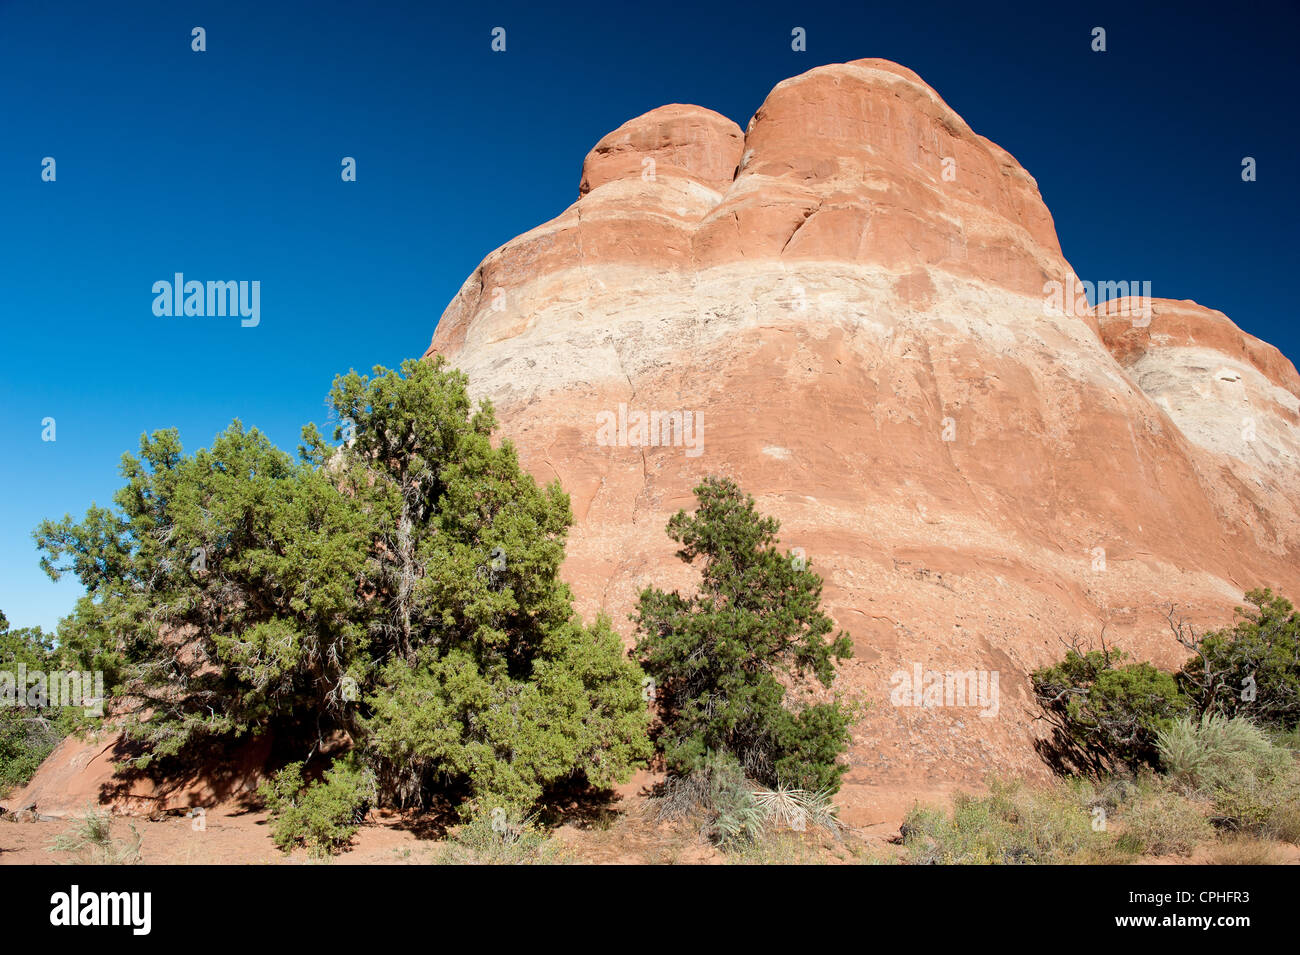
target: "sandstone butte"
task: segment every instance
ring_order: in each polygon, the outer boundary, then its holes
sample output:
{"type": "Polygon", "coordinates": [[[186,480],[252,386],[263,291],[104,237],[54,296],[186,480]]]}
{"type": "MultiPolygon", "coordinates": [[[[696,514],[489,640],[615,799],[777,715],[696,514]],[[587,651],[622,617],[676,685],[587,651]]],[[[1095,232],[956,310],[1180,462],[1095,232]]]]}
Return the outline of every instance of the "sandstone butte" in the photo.
{"type": "Polygon", "coordinates": [[[855,646],[837,686],[871,706],[856,728],[841,805],[858,825],[897,813],[919,795],[980,786],[990,773],[1047,775],[1033,742],[1044,733],[1027,674],[1061,657],[1070,635],[1113,643],[1169,667],[1185,658],[1164,617],[1171,602],[1199,627],[1228,625],[1246,590],[1263,585],[1300,595],[1300,375],[1277,349],[1241,331],[1223,314],[1186,301],[1153,300],[1146,315],[1131,302],[1050,301],[1046,288],[1079,288],[1034,180],[1010,154],[971,129],[916,73],[888,61],[869,59],[817,68],[776,85],[745,129],[701,106],[667,105],[628,122],[599,141],[584,161],[578,200],[563,213],[487,255],[442,315],[426,355],[442,354],[468,373],[474,394],[491,398],[524,463],[539,480],[560,479],[577,517],[564,570],[584,615],[606,610],[630,640],[629,612],[644,585],[693,586],[663,527],[705,473],[733,476],[781,526],[782,547],[801,548],[824,581],[825,606],[855,646]],[[996,670],[1000,697],[995,716],[978,708],[893,706],[895,672],[996,670]],[[626,410],[702,414],[700,454],[680,446],[620,446],[598,438],[598,415],[615,413],[626,410]]]}
{"type": "MultiPolygon", "coordinates": [[[[1034,180],[1010,154],[974,131],[915,73],[889,61],[869,59],[817,68],[776,85],[746,128],[704,107],[669,104],[623,124],[588,153],[574,205],[486,256],[443,313],[425,357],[440,354],[468,373],[474,395],[491,399],[524,464],[540,481],[560,480],[577,517],[563,571],[585,616],[607,611],[630,644],[629,613],[641,587],[694,585],[663,529],[672,512],[693,506],[692,488],[706,473],[733,476],[781,526],[782,547],[799,548],[825,582],[824,605],[855,646],[836,688],[870,707],[857,727],[840,804],[849,823],[897,822],[912,801],[980,787],[991,773],[1046,777],[1028,673],[1063,656],[1065,640],[1106,641],[1170,667],[1184,659],[1164,616],[1171,603],[1199,627],[1227,625],[1245,590],[1264,585],[1300,596],[1300,376],[1280,351],[1240,330],[1224,315],[1188,301],[1115,301],[1097,308],[1044,291],[1079,287],[1034,180]],[[895,673],[996,671],[997,706],[894,706],[895,673]],[[598,422],[625,411],[689,412],[701,424],[699,452],[684,446],[631,446],[600,439],[598,422]]],[[[11,804],[69,805],[109,780],[105,751],[67,740],[11,804]]],[[[254,784],[257,758],[239,757],[223,780],[178,780],[162,792],[162,804],[226,798],[254,784]]],[[[142,805],[161,803],[158,790],[132,789],[142,805]]]]}

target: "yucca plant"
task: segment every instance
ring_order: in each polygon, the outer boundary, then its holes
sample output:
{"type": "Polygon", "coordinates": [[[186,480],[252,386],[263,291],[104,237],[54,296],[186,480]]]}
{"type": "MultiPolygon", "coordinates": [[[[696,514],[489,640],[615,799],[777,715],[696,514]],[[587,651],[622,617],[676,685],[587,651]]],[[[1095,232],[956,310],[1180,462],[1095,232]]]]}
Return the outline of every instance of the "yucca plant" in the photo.
{"type": "Polygon", "coordinates": [[[839,839],[843,830],[843,825],[831,800],[832,795],[829,789],[812,791],[779,785],[774,789],[760,789],[751,793],[754,803],[762,813],[767,824],[803,832],[810,827],[823,829],[839,839]]]}

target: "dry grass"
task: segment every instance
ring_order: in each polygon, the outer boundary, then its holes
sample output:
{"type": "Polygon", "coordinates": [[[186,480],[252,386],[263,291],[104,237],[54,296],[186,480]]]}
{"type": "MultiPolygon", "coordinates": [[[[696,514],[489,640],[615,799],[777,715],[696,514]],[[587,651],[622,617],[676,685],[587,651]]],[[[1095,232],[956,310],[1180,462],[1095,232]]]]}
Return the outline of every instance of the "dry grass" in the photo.
{"type": "Polygon", "coordinates": [[[1279,863],[1281,859],[1276,845],[1265,839],[1247,835],[1238,835],[1225,837],[1212,846],[1207,854],[1206,863],[1213,865],[1270,865],[1279,863]]]}
{"type": "Polygon", "coordinates": [[[539,827],[533,817],[518,817],[496,818],[480,815],[454,830],[434,857],[435,863],[445,865],[546,865],[565,864],[573,861],[566,849],[547,832],[539,827]]]}
{"type": "Polygon", "coordinates": [[[1130,851],[1150,855],[1190,855],[1196,847],[1214,840],[1216,832],[1207,817],[1211,806],[1175,791],[1160,779],[1144,779],[1136,795],[1120,814],[1119,846],[1130,851]]]}
{"type": "Polygon", "coordinates": [[[56,837],[49,851],[63,853],[70,856],[65,862],[73,864],[118,865],[132,865],[141,863],[141,852],[142,838],[134,825],[129,826],[132,835],[131,839],[115,839],[112,835],[112,819],[109,813],[88,809],[86,815],[76,821],[72,829],[56,837]]]}

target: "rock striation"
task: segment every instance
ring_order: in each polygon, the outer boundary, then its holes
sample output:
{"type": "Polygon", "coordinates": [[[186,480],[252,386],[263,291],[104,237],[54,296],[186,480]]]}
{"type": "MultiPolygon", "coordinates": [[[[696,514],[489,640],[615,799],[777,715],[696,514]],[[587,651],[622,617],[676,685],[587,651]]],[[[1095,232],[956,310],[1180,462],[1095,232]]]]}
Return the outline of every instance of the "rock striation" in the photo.
{"type": "Polygon", "coordinates": [[[1163,618],[1170,602],[1203,626],[1227,623],[1244,590],[1261,584],[1300,594],[1299,379],[1290,361],[1219,314],[1191,303],[1156,300],[1144,320],[1119,301],[1095,309],[1050,290],[1079,287],[1034,180],[1007,152],[975,132],[916,73],[874,58],[818,68],[777,84],[744,130],[701,106],[667,105],[628,122],[599,141],[584,162],[578,200],[561,214],[490,253],[445,310],[426,355],[442,354],[469,374],[473,393],[491,398],[525,465],[541,480],[560,479],[577,517],[564,571],[587,614],[607,610],[630,639],[627,615],[643,585],[691,585],[663,526],[705,473],[731,475],[782,523],[783,546],[800,549],[825,580],[828,609],[856,644],[841,687],[872,706],[856,733],[844,798],[859,822],[902,794],[978,785],[990,772],[1042,774],[1028,672],[1063,655],[1063,639],[1100,635],[1169,665],[1182,659],[1163,618]],[[998,704],[919,706],[904,687],[919,672],[997,674],[998,704]]]}
{"type": "MultiPolygon", "coordinates": [[[[1045,775],[1028,673],[1062,656],[1067,639],[1100,637],[1169,666],[1183,659],[1163,616],[1170,603],[1200,626],[1227,624],[1244,591],[1263,584],[1300,596],[1300,375],[1279,351],[1241,331],[1224,315],[1189,302],[1116,300],[1095,309],[1072,293],[1079,287],[1034,180],[1007,152],[972,130],[916,73],[875,58],[817,68],[776,85],[745,129],[702,106],[668,105],[629,121],[599,141],[584,161],[578,199],[560,215],[489,253],[442,314],[426,356],[441,354],[468,373],[474,395],[491,399],[524,464],[541,481],[560,480],[577,517],[563,571],[588,617],[604,609],[631,642],[630,611],[642,587],[693,585],[663,527],[705,474],[731,475],[782,523],[782,541],[825,578],[825,605],[856,646],[836,687],[870,706],[856,730],[842,802],[849,823],[895,825],[914,800],[979,786],[991,773],[1045,775]],[[947,683],[938,699],[923,692],[936,673],[947,683]]],[[[75,796],[109,789],[104,748],[67,741],[9,805],[61,808],[75,796]]],[[[254,786],[252,769],[224,781],[178,780],[161,789],[132,789],[122,798],[161,807],[237,797],[254,786]]]]}

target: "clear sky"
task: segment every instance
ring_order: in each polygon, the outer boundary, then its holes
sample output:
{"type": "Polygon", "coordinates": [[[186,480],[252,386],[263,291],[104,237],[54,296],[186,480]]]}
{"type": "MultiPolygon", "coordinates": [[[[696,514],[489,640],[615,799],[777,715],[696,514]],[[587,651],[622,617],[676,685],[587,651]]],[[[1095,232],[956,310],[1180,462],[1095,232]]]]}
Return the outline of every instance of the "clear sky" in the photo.
{"type": "Polygon", "coordinates": [[[302,424],[325,417],[323,398],[335,373],[421,355],[446,304],[485,254],[576,200],[582,158],[602,135],[640,113],[669,102],[704,104],[745,125],[775,82],[821,64],[872,56],[895,60],[919,72],[976,130],[1006,148],[1034,175],[1054,216],[1066,257],[1083,279],[1149,280],[1157,297],[1190,298],[1217,309],[1296,359],[1300,343],[1292,309],[1300,203],[1295,42],[1300,25],[1296,5],[1085,3],[950,3],[582,3],[551,10],[539,3],[244,2],[0,0],[0,316],[3,333],[0,500],[0,607],[14,624],[53,627],[81,592],[74,580],[55,586],[40,571],[30,533],[39,520],[110,502],[121,452],[137,449],[140,433],[175,425],[190,451],[205,445],[235,416],[293,450],[302,424]],[[178,272],[192,279],[260,281],[260,323],[245,329],[237,318],[157,317],[152,286],[178,272]],[[1240,180],[1244,156],[1257,159],[1258,181],[1240,180]],[[1089,49],[1096,25],[1107,29],[1105,54],[1089,49]],[[356,158],[357,182],[340,180],[344,156],[356,158]],[[807,30],[807,52],[790,50],[795,26],[807,30]],[[506,52],[491,51],[492,29],[506,28],[506,52]],[[195,26],[206,29],[206,52],[190,49],[195,26]],[[42,182],[43,157],[55,158],[56,181],[42,182]],[[46,417],[55,418],[55,441],[41,441],[46,417]]]}

